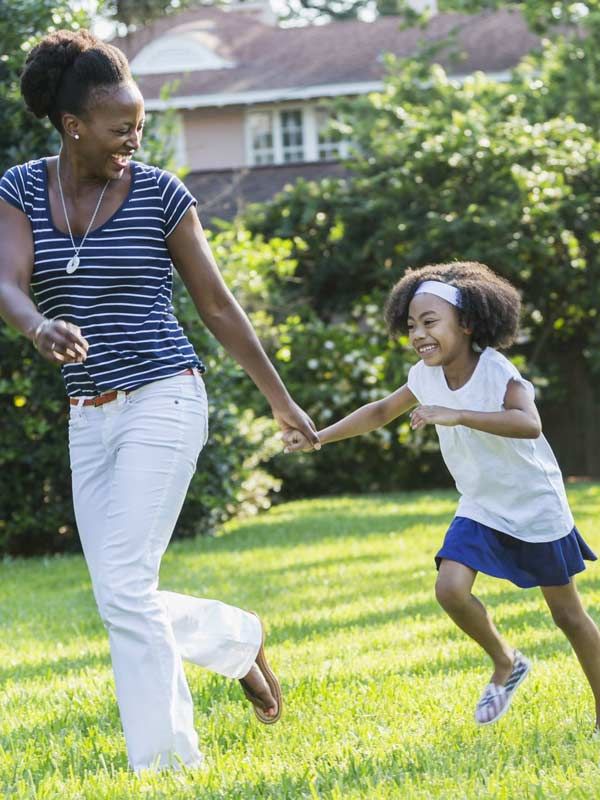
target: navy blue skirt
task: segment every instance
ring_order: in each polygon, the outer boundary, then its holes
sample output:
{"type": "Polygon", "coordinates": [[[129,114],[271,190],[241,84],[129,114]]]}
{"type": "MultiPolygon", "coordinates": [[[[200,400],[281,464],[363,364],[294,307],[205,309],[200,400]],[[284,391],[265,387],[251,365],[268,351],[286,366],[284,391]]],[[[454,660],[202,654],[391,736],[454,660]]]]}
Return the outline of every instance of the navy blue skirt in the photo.
{"type": "Polygon", "coordinates": [[[598,558],[581,536],[576,527],[568,534],[557,540],[539,543],[526,542],[465,517],[456,516],[450,525],[441,548],[435,558],[438,570],[442,559],[449,559],[491,576],[506,579],[523,589],[538,586],[555,586],[568,584],[571,576],[585,570],[584,560],[593,561],[598,558]]]}

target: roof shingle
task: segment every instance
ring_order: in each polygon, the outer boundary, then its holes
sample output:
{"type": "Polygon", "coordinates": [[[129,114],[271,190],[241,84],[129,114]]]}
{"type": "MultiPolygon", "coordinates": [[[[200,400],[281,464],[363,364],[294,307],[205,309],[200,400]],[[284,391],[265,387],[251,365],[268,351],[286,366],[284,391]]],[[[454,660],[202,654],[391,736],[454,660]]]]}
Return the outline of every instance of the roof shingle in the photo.
{"type": "Polygon", "coordinates": [[[508,9],[471,16],[456,14],[439,14],[434,17],[426,29],[401,29],[400,20],[394,17],[381,17],[370,23],[359,21],[338,21],[323,25],[287,28],[269,26],[247,15],[211,6],[164,18],[158,22],[113,43],[122,48],[130,60],[149,42],[166,33],[170,35],[193,31],[208,31],[215,40],[215,53],[236,63],[234,68],[191,72],[187,74],[143,75],[138,80],[142,92],[147,100],[158,98],[164,82],[179,80],[176,97],[243,93],[260,90],[340,84],[350,84],[380,80],[385,70],[381,55],[390,52],[402,58],[417,54],[421,42],[443,41],[451,32],[456,31],[458,44],[465,57],[457,64],[449,51],[442,52],[438,60],[453,74],[467,74],[476,70],[498,73],[513,67],[521,57],[539,45],[540,39],[530,32],[520,12],[508,9]]]}

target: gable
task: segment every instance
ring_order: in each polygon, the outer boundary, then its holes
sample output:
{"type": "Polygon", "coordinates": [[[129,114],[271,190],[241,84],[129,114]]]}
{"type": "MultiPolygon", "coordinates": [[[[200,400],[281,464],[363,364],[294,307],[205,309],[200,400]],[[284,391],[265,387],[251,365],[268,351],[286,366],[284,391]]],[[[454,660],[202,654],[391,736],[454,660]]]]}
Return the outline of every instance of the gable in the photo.
{"type": "Polygon", "coordinates": [[[216,46],[216,40],[208,34],[201,32],[187,32],[166,34],[153,41],[141,49],[131,62],[131,71],[137,75],[153,75],[227,69],[235,66],[234,62],[229,61],[219,56],[210,45],[216,46]]]}

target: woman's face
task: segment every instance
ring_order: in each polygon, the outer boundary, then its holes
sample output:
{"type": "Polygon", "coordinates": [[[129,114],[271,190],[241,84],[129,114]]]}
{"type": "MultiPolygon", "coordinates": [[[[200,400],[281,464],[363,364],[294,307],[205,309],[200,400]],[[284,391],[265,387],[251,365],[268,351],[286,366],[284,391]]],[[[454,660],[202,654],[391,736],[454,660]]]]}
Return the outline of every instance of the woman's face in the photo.
{"type": "Polygon", "coordinates": [[[432,294],[423,293],[414,297],[409,305],[408,326],[409,339],[420,358],[429,366],[446,366],[472,349],[470,331],[460,326],[458,309],[446,301],[432,294]]]}
{"type": "Polygon", "coordinates": [[[107,180],[121,178],[132,156],[139,147],[141,142],[145,116],[143,97],[134,82],[127,82],[112,88],[99,88],[90,94],[87,112],[80,117],[64,114],[63,125],[67,134],[79,134],[79,138],[75,143],[75,150],[89,170],[92,176],[107,180]]]}

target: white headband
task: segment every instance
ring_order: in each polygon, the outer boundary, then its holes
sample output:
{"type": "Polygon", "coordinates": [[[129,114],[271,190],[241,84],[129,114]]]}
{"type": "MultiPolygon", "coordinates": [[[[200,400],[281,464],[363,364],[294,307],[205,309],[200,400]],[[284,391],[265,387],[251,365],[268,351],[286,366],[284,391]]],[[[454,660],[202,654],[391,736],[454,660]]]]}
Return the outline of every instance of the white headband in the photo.
{"type": "Polygon", "coordinates": [[[428,280],[420,284],[412,297],[425,293],[433,294],[443,299],[449,303],[457,307],[462,307],[462,302],[461,293],[459,289],[449,284],[434,280],[428,280]]]}

